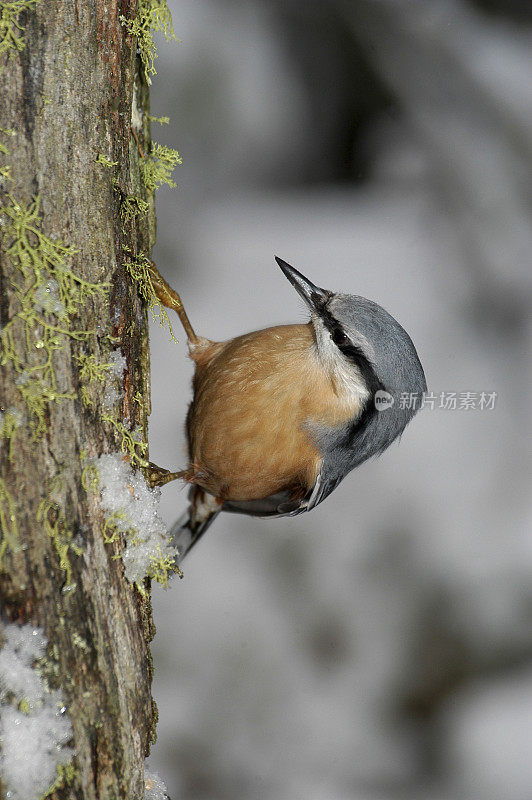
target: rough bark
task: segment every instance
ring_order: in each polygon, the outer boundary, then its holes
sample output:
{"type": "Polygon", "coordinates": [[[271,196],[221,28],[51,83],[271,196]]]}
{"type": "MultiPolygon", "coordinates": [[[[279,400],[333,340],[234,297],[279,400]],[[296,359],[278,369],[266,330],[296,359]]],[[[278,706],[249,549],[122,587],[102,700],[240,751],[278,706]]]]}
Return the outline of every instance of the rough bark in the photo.
{"type": "MultiPolygon", "coordinates": [[[[124,578],[119,542],[105,544],[102,535],[102,514],[95,495],[82,486],[84,459],[120,449],[120,434],[101,412],[102,385],[95,381],[88,388],[91,403],[87,408],[80,400],[82,381],[75,355],[92,354],[103,363],[111,350],[119,346],[127,361],[124,404],[113,412],[117,423],[145,428],[149,404],[149,365],[146,312],[125,264],[136,252],[148,253],[154,228],[153,201],[147,214],[123,215],[124,197],[142,194],[139,172],[139,149],[130,131],[134,85],[139,107],[147,112],[148,91],[139,71],[135,40],[120,23],[119,16],[135,17],[136,0],[42,0],[19,16],[25,47],[11,58],[1,57],[0,126],[15,133],[0,140],[8,151],[3,155],[0,206],[9,207],[13,200],[26,207],[39,195],[39,219],[43,234],[76,250],[64,258],[68,268],[89,283],[110,283],[108,292],[90,294],[71,322],[71,332],[92,331],[80,337],[65,335],[51,356],[57,391],[45,402],[44,427],[37,435],[20,390],[20,374],[9,357],[0,370],[1,409],[16,408],[25,416],[13,439],[3,441],[0,459],[3,552],[0,568],[0,600],[3,620],[43,626],[58,664],[56,685],[62,689],[72,724],[76,774],[72,784],[57,791],[53,797],[85,799],[142,798],[144,761],[154,726],[155,710],[150,691],[151,665],[148,643],[153,634],[150,602],[124,578]],[[99,154],[117,165],[109,166],[97,161],[99,154]]],[[[12,241],[4,216],[0,271],[1,289],[0,314],[3,327],[21,310],[12,282],[17,266],[8,252],[12,241]]],[[[20,354],[27,345],[24,325],[14,325],[14,346],[20,354]]],[[[29,365],[38,364],[40,342],[30,339],[29,365]]],[[[144,112],[144,126],[139,135],[142,148],[147,146],[149,120],[144,112]]]]}

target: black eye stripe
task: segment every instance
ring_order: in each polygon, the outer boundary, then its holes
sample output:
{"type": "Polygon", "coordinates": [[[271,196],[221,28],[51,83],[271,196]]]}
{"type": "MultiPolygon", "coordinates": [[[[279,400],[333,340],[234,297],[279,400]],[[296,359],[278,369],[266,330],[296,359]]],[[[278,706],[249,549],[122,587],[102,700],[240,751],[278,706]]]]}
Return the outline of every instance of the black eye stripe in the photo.
{"type": "Polygon", "coordinates": [[[371,363],[362,350],[348,339],[339,322],[334,317],[324,303],[319,309],[320,317],[331,335],[331,337],[342,354],[357,366],[363,378],[365,384],[372,395],[377,391],[385,388],[377,376],[371,363]],[[338,340],[341,334],[345,337],[345,341],[335,341],[335,335],[338,340]]]}
{"type": "Polygon", "coordinates": [[[365,384],[372,395],[377,391],[385,389],[375,372],[373,366],[362,351],[350,342],[348,345],[343,345],[339,346],[339,350],[353,363],[357,366],[361,373],[365,384]]]}
{"type": "Polygon", "coordinates": [[[322,321],[331,333],[335,330],[333,329],[340,327],[339,324],[327,307],[326,303],[321,302],[315,306],[322,321]]]}

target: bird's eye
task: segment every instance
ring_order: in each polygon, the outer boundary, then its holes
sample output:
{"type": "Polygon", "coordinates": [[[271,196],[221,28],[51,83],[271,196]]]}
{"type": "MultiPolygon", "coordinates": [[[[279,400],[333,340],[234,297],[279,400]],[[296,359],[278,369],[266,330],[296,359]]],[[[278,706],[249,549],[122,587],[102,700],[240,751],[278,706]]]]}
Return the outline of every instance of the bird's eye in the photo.
{"type": "Polygon", "coordinates": [[[348,338],[341,328],[336,328],[331,332],[331,337],[334,343],[338,346],[346,345],[350,343],[348,338]]]}

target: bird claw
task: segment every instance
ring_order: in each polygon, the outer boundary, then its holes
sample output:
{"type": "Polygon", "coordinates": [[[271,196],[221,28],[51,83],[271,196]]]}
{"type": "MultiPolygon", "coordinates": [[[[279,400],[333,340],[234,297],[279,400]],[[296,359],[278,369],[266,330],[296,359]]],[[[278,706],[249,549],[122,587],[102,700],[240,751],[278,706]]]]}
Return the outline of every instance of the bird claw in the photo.
{"type": "Polygon", "coordinates": [[[177,310],[183,306],[179,298],[159,272],[154,262],[150,260],[149,262],[148,269],[153,290],[157,298],[164,306],[174,310],[177,310]]]}
{"type": "Polygon", "coordinates": [[[196,335],[184,308],[182,301],[178,293],[173,290],[164,278],[160,274],[154,262],[150,260],[148,266],[149,274],[152,287],[156,297],[161,305],[175,311],[178,315],[185,331],[190,345],[199,343],[199,337],[196,335]]]}
{"type": "Polygon", "coordinates": [[[169,482],[176,479],[185,478],[187,474],[186,471],[172,472],[168,469],[162,468],[149,461],[149,466],[145,470],[144,474],[147,482],[151,489],[164,485],[169,482]]]}

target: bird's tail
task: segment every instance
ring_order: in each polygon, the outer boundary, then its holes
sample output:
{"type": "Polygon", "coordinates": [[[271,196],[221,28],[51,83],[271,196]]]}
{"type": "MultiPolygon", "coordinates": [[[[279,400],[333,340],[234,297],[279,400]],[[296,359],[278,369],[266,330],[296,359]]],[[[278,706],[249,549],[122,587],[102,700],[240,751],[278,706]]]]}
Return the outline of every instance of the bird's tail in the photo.
{"type": "Polygon", "coordinates": [[[204,491],[201,487],[193,485],[189,491],[189,507],[173,525],[170,532],[171,543],[176,550],[175,562],[178,567],[185,557],[215,519],[221,509],[221,505],[218,500],[204,491]]]}

